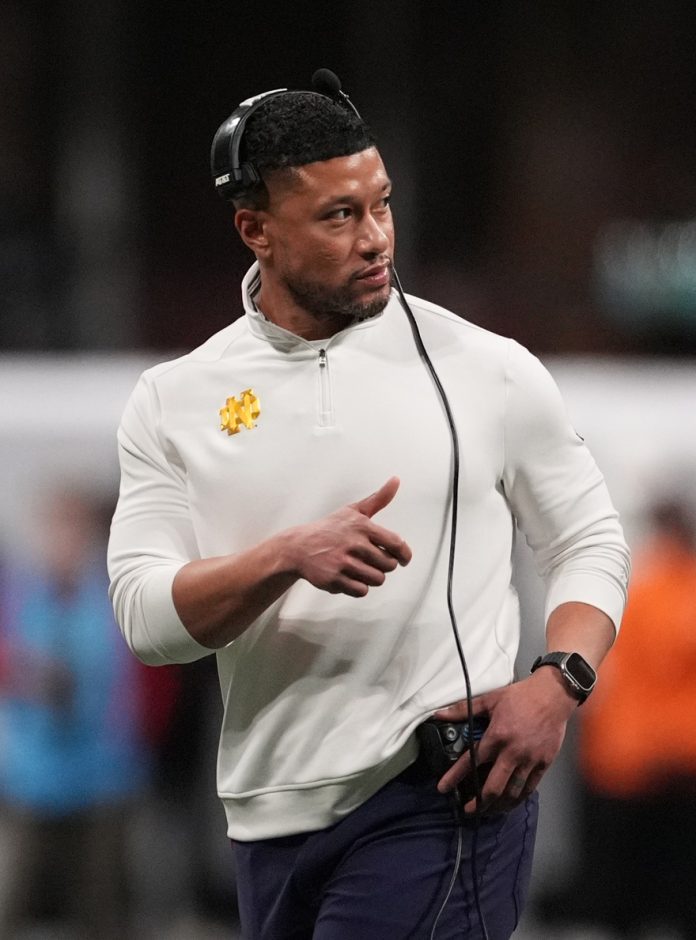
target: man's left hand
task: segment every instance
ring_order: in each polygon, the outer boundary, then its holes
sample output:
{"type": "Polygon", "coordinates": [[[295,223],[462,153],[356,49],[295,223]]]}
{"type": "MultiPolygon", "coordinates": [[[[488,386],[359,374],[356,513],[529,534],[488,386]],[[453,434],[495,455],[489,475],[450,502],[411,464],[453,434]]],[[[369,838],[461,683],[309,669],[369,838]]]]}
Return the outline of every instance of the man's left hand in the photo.
{"type": "MultiPolygon", "coordinates": [[[[507,812],[524,801],[534,791],[561,748],[568,720],[577,708],[577,700],[572,697],[556,669],[545,668],[514,684],[473,698],[473,714],[488,716],[490,723],[476,748],[477,766],[492,765],[481,788],[481,812],[507,812]]],[[[467,751],[439,781],[439,792],[449,792],[472,774],[471,754],[467,751]]],[[[467,719],[467,706],[465,700],[435,712],[434,717],[439,720],[462,721],[467,719]]],[[[476,798],[464,803],[465,813],[475,812],[476,798]]]]}

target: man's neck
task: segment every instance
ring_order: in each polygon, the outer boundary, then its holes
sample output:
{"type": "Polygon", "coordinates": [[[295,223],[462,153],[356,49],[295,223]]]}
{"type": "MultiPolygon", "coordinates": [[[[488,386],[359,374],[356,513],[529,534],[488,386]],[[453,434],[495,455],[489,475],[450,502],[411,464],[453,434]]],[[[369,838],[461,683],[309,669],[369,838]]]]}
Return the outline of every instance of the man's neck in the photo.
{"type": "Polygon", "coordinates": [[[278,296],[276,292],[270,290],[262,284],[260,289],[254,300],[256,307],[269,321],[286,330],[308,341],[327,339],[349,326],[352,320],[340,314],[326,317],[318,317],[299,306],[291,297],[286,295],[278,296]]]}

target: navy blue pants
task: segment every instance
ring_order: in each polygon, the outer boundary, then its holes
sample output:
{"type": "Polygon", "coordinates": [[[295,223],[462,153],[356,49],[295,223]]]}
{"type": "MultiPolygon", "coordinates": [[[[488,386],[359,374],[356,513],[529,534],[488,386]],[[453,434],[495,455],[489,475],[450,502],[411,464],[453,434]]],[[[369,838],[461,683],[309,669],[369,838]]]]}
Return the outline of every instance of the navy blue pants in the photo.
{"type": "MultiPolygon", "coordinates": [[[[428,940],[454,871],[458,829],[451,797],[437,793],[434,778],[418,760],[351,814],[326,830],[252,842],[235,842],[238,899],[243,940],[428,940]]],[[[482,818],[476,841],[480,904],[490,940],[508,940],[516,927],[528,892],[537,819],[538,801],[536,793],[512,812],[482,818]]],[[[463,842],[462,862],[455,887],[437,925],[435,940],[480,940],[484,937],[474,900],[471,863],[473,823],[467,819],[461,827],[463,842]]]]}

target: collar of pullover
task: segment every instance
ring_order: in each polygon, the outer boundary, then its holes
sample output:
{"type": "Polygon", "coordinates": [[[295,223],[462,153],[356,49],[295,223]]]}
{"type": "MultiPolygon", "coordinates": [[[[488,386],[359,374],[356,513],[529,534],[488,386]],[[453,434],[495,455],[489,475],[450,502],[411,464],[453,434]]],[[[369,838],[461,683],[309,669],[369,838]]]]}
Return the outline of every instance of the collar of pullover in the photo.
{"type": "Polygon", "coordinates": [[[282,351],[290,351],[299,348],[310,348],[327,347],[337,339],[355,330],[371,327],[383,317],[384,311],[370,318],[354,321],[343,330],[321,341],[305,339],[281,327],[267,319],[257,307],[255,301],[261,286],[261,277],[258,263],[254,262],[242,281],[242,298],[247,322],[252,333],[256,336],[267,341],[276,348],[282,351]]]}

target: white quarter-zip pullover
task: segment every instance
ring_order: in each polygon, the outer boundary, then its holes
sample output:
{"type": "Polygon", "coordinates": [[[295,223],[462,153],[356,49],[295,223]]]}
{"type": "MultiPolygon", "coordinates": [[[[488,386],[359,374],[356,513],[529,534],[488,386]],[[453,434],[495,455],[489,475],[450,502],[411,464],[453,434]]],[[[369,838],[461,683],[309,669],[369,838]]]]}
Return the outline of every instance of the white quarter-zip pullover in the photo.
{"type": "MultiPolygon", "coordinates": [[[[308,342],[268,322],[253,306],[259,271],[254,264],[243,283],[245,315],[188,355],[145,371],[128,402],[119,431],[122,484],[108,552],[116,617],[131,648],[146,663],[188,662],[211,653],[190,636],[172,605],[172,581],[189,560],[241,552],[285,528],[317,519],[376,490],[392,475],[401,478],[400,490],[375,521],[399,534],[412,548],[414,558],[362,598],[329,594],[300,579],[236,640],[216,653],[224,707],[218,762],[218,788],[233,839],[250,840],[324,828],[351,811],[415,758],[414,728],[437,708],[465,696],[446,603],[451,493],[452,445],[441,402],[415,347],[409,324],[395,294],[381,315],[353,324],[324,342],[308,342]],[[221,428],[221,408],[236,416],[236,433],[221,428]]],[[[547,588],[546,614],[565,601],[583,601],[606,612],[618,628],[626,595],[628,552],[600,471],[568,420],[556,386],[539,361],[513,341],[489,333],[428,302],[409,297],[422,337],[448,396],[459,434],[461,457],[454,604],[474,695],[511,683],[519,636],[518,605],[509,581],[515,519],[532,548],[547,588]]]]}

